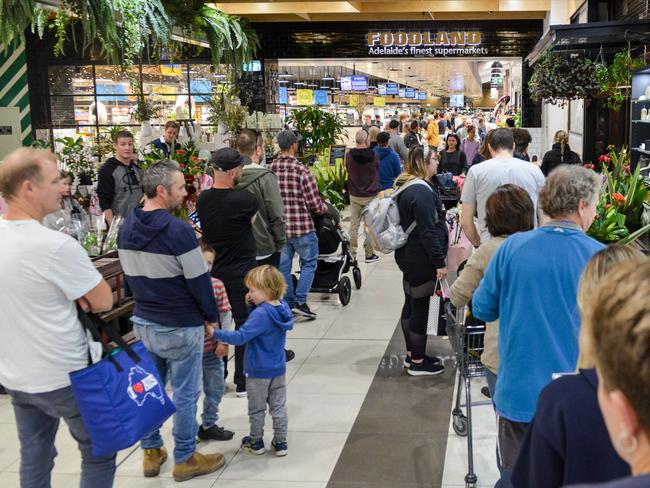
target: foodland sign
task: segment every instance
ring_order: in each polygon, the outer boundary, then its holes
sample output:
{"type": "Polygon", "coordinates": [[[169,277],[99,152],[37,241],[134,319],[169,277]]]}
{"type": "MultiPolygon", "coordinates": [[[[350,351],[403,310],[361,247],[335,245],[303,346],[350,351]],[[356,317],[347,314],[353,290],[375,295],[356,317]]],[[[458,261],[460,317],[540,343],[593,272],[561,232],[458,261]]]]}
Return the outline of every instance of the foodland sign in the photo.
{"type": "Polygon", "coordinates": [[[418,56],[479,56],[489,54],[488,48],[481,46],[481,33],[477,31],[437,31],[436,33],[415,31],[369,31],[367,37],[367,42],[369,49],[369,55],[418,56]]]}

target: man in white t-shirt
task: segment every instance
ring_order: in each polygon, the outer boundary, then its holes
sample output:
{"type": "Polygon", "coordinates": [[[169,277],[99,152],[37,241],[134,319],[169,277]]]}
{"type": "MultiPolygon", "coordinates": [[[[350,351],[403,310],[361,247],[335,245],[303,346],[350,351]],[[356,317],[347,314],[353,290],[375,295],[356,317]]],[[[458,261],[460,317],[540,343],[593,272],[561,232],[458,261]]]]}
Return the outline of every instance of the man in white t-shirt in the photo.
{"type": "Polygon", "coordinates": [[[461,222],[463,230],[473,245],[477,247],[491,238],[485,222],[485,205],[488,198],[498,187],[504,184],[514,184],[520,186],[528,192],[537,210],[538,194],[544,184],[545,178],[537,165],[518,159],[513,158],[514,141],[511,129],[502,128],[491,131],[489,149],[493,158],[471,167],[464,182],[461,198],[462,204],[461,222]],[[478,229],[474,220],[474,215],[478,215],[478,229]]]}
{"type": "Polygon", "coordinates": [[[66,422],[73,437],[77,440],[82,456],[80,487],[85,488],[107,488],[112,486],[115,472],[115,456],[93,457],[89,437],[81,418],[70,384],[69,373],[88,366],[89,350],[86,334],[77,317],[77,304],[95,312],[110,310],[113,304],[111,289],[94,267],[81,245],[68,235],[51,230],[40,224],[44,216],[60,208],[63,187],[55,156],[47,151],[22,148],[11,153],[0,165],[0,191],[7,202],[7,211],[0,221],[0,358],[0,382],[11,396],[21,448],[20,478],[22,488],[49,486],[56,450],[53,445],[61,418],[66,422]]]}

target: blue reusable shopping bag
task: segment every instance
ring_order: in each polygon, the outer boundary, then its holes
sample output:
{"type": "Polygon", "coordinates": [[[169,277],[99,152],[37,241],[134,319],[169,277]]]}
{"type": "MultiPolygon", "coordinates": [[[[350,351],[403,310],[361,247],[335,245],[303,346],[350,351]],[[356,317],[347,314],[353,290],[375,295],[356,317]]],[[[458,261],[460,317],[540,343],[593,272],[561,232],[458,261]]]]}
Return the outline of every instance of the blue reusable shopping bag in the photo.
{"type": "Polygon", "coordinates": [[[72,386],[81,415],[91,441],[93,456],[107,456],[134,445],[146,434],[159,426],[175,412],[175,407],[167,395],[156,368],[141,341],[128,345],[116,331],[98,317],[79,311],[79,317],[84,327],[88,329],[96,339],[100,339],[99,329],[103,329],[112,341],[118,345],[120,349],[107,354],[103,359],[81,370],[70,373],[72,386]]]}

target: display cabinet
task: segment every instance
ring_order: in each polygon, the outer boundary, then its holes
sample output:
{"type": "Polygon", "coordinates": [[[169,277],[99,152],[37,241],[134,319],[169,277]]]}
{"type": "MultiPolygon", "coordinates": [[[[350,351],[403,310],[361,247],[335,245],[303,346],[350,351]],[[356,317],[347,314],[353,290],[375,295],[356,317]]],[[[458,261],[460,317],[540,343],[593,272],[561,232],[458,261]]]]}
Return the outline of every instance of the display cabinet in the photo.
{"type": "Polygon", "coordinates": [[[632,168],[634,169],[639,162],[645,167],[650,160],[650,65],[633,73],[632,78],[631,108],[630,112],[631,116],[630,138],[631,158],[632,168]]]}

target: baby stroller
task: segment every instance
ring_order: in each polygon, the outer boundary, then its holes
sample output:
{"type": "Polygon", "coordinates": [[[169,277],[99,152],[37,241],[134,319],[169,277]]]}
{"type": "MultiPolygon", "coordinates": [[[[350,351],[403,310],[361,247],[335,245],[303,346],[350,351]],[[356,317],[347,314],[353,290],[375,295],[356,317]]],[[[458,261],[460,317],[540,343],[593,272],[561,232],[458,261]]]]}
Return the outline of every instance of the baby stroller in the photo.
{"type": "MultiPolygon", "coordinates": [[[[349,237],[341,230],[339,212],[328,203],[328,210],[325,214],[313,217],[319,244],[319,254],[316,271],[310,292],[315,293],[338,293],[341,305],[346,306],[350,301],[352,288],[350,278],[344,275],[352,268],[352,272],[355,288],[360,289],[362,285],[361,271],[350,251],[349,237]]],[[[292,276],[294,288],[297,284],[297,276],[292,276]]]]}

